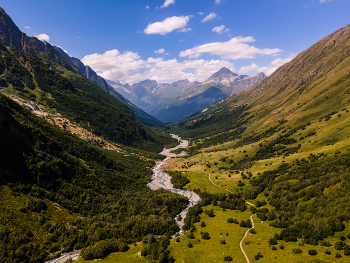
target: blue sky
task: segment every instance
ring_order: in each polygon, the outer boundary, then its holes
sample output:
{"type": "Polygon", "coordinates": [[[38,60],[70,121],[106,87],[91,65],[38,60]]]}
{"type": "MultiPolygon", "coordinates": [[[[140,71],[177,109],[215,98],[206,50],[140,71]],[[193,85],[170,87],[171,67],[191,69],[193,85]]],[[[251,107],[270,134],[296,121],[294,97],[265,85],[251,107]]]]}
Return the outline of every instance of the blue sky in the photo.
{"type": "Polygon", "coordinates": [[[251,75],[261,71],[270,74],[277,68],[325,36],[350,23],[350,0],[344,0],[134,0],[106,0],[102,1],[80,0],[61,1],[33,0],[6,0],[1,5],[23,32],[30,36],[36,36],[63,48],[70,55],[81,59],[85,64],[89,65],[102,76],[108,79],[131,83],[150,78],[162,82],[171,82],[181,79],[187,78],[191,81],[203,81],[224,66],[237,73],[251,75]]]}

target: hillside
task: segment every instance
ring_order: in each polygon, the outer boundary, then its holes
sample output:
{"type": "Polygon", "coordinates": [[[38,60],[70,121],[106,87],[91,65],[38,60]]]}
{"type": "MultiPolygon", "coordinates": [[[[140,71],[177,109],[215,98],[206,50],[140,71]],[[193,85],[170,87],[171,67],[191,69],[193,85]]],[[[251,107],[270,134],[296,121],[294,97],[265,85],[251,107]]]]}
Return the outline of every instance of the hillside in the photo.
{"type": "Polygon", "coordinates": [[[71,57],[64,51],[60,47],[54,46],[55,50],[59,52],[68,62],[80,70],[81,73],[88,79],[99,86],[103,90],[111,95],[116,98],[125,105],[132,110],[138,120],[142,123],[149,126],[161,125],[162,122],[147,113],[129,101],[110,86],[107,83],[105,79],[96,74],[96,72],[92,70],[89,66],[85,66],[78,58],[71,57]]]}
{"type": "MultiPolygon", "coordinates": [[[[249,213],[244,216],[240,213],[233,215],[245,221],[250,219],[255,223],[254,230],[244,239],[243,247],[249,259],[265,262],[327,262],[331,261],[347,262],[350,254],[349,231],[350,214],[348,209],[349,187],[349,160],[350,139],[346,131],[350,122],[350,59],[350,24],[327,36],[278,69],[270,76],[258,84],[211,106],[207,110],[175,123],[168,124],[163,131],[177,133],[191,141],[187,157],[179,159],[173,163],[171,170],[183,174],[190,182],[185,188],[216,194],[242,194],[243,198],[255,206],[250,206],[249,213]]],[[[210,236],[228,240],[227,244],[234,247],[229,255],[236,260],[244,262],[237,254],[241,253],[238,242],[230,239],[231,233],[226,221],[231,209],[231,203],[222,198],[223,202],[213,201],[202,209],[213,209],[216,216],[213,220],[200,213],[207,226],[210,236]],[[222,229],[215,228],[215,224],[222,224],[222,229]],[[227,229],[229,236],[225,238],[223,234],[227,229]]],[[[186,252],[181,254],[181,246],[192,240],[186,236],[180,236],[181,243],[173,242],[170,246],[170,250],[178,261],[196,257],[197,262],[206,262],[205,252],[213,246],[218,246],[218,251],[225,251],[215,243],[207,241],[205,245],[201,242],[193,243],[192,253],[186,252]]],[[[197,229],[201,227],[199,222],[193,225],[197,229]]],[[[198,230],[193,232],[195,236],[200,234],[198,230]]],[[[213,251],[218,257],[222,254],[213,251]]]]}
{"type": "Polygon", "coordinates": [[[154,160],[162,157],[156,154],[131,150],[121,153],[96,147],[30,113],[15,102],[0,94],[0,169],[1,173],[0,180],[0,262],[42,262],[63,252],[95,245],[99,250],[90,256],[100,257],[111,251],[124,251],[127,247],[125,243],[138,241],[148,234],[164,235],[174,233],[178,228],[173,219],[178,212],[186,206],[188,199],[168,192],[156,192],[146,187],[153,173],[149,167],[153,165],[154,160]],[[169,203],[175,204],[166,208],[167,212],[158,213],[169,203]],[[157,207],[153,207],[153,202],[158,202],[157,207]]]}
{"type": "Polygon", "coordinates": [[[8,92],[35,102],[44,106],[45,110],[49,112],[58,112],[71,121],[76,123],[91,132],[106,139],[126,145],[158,152],[162,149],[164,145],[172,140],[155,134],[137,120],[132,111],[117,99],[101,89],[100,87],[83,76],[81,72],[60,55],[51,44],[41,41],[34,37],[28,37],[18,29],[9,16],[1,8],[0,41],[14,49],[8,49],[1,43],[2,58],[1,65],[1,86],[8,92]]]}

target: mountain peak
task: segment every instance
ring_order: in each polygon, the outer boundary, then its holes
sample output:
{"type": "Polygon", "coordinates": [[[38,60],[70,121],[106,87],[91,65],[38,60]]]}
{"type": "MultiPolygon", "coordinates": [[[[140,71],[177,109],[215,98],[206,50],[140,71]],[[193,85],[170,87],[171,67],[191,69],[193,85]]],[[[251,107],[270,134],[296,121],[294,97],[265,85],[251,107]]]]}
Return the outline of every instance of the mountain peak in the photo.
{"type": "Polygon", "coordinates": [[[234,73],[228,69],[224,67],[221,68],[221,69],[212,75],[209,79],[213,79],[225,74],[229,74],[235,77],[236,76],[238,76],[238,74],[234,73]]]}

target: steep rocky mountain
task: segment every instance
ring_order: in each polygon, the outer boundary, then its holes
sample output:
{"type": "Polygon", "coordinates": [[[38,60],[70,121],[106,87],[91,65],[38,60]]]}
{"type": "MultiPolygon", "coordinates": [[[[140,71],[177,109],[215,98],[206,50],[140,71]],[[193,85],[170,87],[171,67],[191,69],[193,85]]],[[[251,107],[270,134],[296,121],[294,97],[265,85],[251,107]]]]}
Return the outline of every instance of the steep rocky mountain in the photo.
{"type": "Polygon", "coordinates": [[[99,86],[102,89],[116,98],[133,111],[137,119],[141,121],[144,124],[150,126],[160,125],[163,123],[154,117],[144,111],[132,103],[119,93],[113,88],[107,84],[106,80],[100,76],[88,66],[86,66],[77,58],[71,57],[64,51],[60,47],[54,46],[55,50],[59,52],[67,61],[79,69],[82,74],[88,79],[99,86]]]}
{"type": "MultiPolygon", "coordinates": [[[[180,80],[170,84],[166,83],[159,84],[154,80],[146,80],[136,83],[131,86],[127,84],[122,84],[119,82],[107,81],[113,88],[124,96],[133,103],[163,122],[170,122],[183,119],[208,106],[212,103],[237,93],[262,81],[267,76],[263,73],[259,73],[253,76],[241,75],[232,72],[228,69],[223,67],[206,80],[201,83],[197,82],[191,82],[187,80],[180,80]],[[217,87],[223,94],[219,95],[215,93],[213,98],[209,98],[205,95],[206,99],[204,101],[202,96],[197,96],[203,93],[211,87],[217,87]],[[174,109],[179,109],[181,106],[181,110],[174,111],[174,109]]],[[[212,94],[210,91],[206,94],[212,94]]]]}
{"type": "Polygon", "coordinates": [[[159,137],[138,121],[131,110],[116,98],[104,91],[100,87],[83,76],[81,72],[61,55],[51,44],[41,41],[34,37],[28,37],[21,32],[4,10],[0,8],[0,41],[10,46],[5,47],[1,42],[1,61],[0,82],[5,91],[28,100],[32,100],[38,104],[43,105],[46,111],[51,112],[57,111],[72,122],[75,122],[90,132],[109,140],[131,146],[157,151],[162,149],[162,140],[167,139],[159,137]]]}

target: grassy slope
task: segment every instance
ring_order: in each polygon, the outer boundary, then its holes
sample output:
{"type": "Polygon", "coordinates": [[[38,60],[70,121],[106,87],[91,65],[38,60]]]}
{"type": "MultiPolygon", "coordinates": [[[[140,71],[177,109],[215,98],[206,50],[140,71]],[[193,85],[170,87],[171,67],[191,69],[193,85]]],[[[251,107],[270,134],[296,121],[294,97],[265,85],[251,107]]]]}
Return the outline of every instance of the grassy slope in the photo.
{"type": "MultiPolygon", "coordinates": [[[[311,154],[325,153],[331,158],[340,153],[349,153],[350,139],[347,132],[350,121],[350,64],[349,53],[350,25],[322,39],[308,50],[300,54],[291,62],[283,66],[260,84],[211,107],[207,111],[173,124],[168,124],[167,130],[192,139],[192,144],[199,152],[188,150],[192,154],[186,158],[179,158],[166,169],[182,171],[191,181],[185,188],[192,189],[197,188],[213,193],[223,193],[224,190],[213,185],[208,179],[208,172],[215,184],[234,192],[244,192],[251,188],[248,179],[244,179],[235,171],[251,172],[255,178],[264,172],[275,169],[284,163],[292,163],[298,159],[309,159],[311,154]],[[221,157],[227,157],[237,162],[253,157],[261,148],[260,143],[265,145],[294,128],[309,121],[310,124],[290,135],[296,142],[286,145],[287,149],[300,146],[297,152],[290,154],[274,154],[270,157],[254,159],[249,166],[231,170],[220,170],[219,166],[232,167],[228,162],[222,162],[221,157]],[[232,136],[237,129],[234,125],[240,122],[243,123],[244,130],[239,132],[237,136],[232,136]],[[245,106],[243,112],[237,113],[238,106],[245,106]],[[237,187],[238,180],[244,182],[245,186],[237,187]],[[272,127],[279,127],[271,132],[266,132],[272,127]],[[210,168],[205,166],[208,161],[212,164],[210,168]],[[277,123],[284,119],[286,123],[277,123]],[[324,117],[329,114],[330,118],[324,117]]],[[[282,229],[270,227],[268,222],[261,223],[258,218],[254,216],[257,234],[248,236],[244,243],[250,260],[254,262],[254,256],[260,251],[264,256],[260,262],[348,262],[348,257],[340,250],[334,249],[334,244],[340,241],[339,237],[349,234],[349,224],[344,221],[345,229],[325,239],[333,245],[328,247],[303,244],[302,238],[295,242],[278,241],[277,250],[273,251],[267,241],[282,229]],[[292,253],[292,248],[301,248],[303,252],[299,256],[292,253]],[[308,249],[316,249],[319,255],[313,256],[308,255],[308,249]],[[326,249],[330,250],[331,256],[324,253],[326,249]],[[284,251],[279,248],[280,244],[284,244],[284,251]],[[342,257],[336,258],[338,252],[342,257]]],[[[188,262],[199,262],[202,256],[210,256],[211,245],[195,246],[191,250],[172,242],[171,252],[177,260],[188,262]],[[194,250],[197,257],[192,257],[194,250]]],[[[338,190],[346,192],[339,183],[323,190],[325,196],[330,192],[339,194],[338,190]]],[[[261,192],[253,202],[268,200],[261,192]]],[[[235,255],[242,255],[237,244],[231,251],[235,255]]],[[[226,228],[221,223],[216,233],[226,228]]],[[[307,204],[315,200],[308,201],[298,200],[302,204],[307,204]]],[[[211,218],[204,221],[210,226],[211,218]]],[[[271,194],[268,188],[263,193],[271,194]]],[[[272,206],[268,204],[265,207],[271,210],[272,206]]],[[[344,175],[346,179],[347,171],[341,171],[344,175]]],[[[290,180],[291,184],[299,180],[290,180]]],[[[180,239],[187,239],[184,234],[180,239]]],[[[225,262],[217,257],[218,262],[225,262]]],[[[344,242],[349,245],[349,239],[344,242]]],[[[205,217],[204,212],[201,217],[205,217]]]]}

